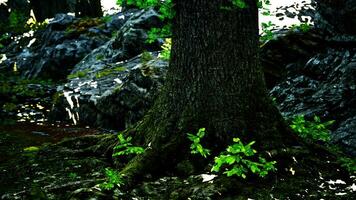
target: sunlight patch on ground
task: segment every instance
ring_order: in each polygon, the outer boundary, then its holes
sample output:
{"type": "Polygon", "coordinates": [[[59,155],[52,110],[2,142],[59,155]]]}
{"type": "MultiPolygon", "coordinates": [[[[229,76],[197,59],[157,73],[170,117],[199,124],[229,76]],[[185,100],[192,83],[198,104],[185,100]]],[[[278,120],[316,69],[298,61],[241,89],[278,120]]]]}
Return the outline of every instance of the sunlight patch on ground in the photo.
{"type": "Polygon", "coordinates": [[[217,178],[217,175],[205,174],[201,174],[202,179],[203,178],[202,182],[208,182],[212,181],[216,176],[217,178]]]}

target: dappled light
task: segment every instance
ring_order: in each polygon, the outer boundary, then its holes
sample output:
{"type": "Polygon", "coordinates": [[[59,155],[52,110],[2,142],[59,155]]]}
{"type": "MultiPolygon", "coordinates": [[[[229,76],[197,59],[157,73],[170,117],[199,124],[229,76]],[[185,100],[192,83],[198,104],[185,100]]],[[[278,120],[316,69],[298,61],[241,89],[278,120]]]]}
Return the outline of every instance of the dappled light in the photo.
{"type": "Polygon", "coordinates": [[[356,188],[356,80],[356,0],[325,1],[321,0],[122,0],[0,0],[0,199],[138,199],[166,200],[171,199],[247,199],[251,200],[284,199],[354,199],[356,188]]]}

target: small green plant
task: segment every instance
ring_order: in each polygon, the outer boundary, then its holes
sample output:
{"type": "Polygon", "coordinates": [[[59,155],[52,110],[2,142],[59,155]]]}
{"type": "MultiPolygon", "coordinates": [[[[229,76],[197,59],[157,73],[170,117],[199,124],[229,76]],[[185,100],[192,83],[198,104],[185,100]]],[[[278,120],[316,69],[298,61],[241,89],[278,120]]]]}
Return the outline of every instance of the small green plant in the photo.
{"type": "Polygon", "coordinates": [[[78,174],[74,172],[70,172],[68,175],[68,176],[71,180],[75,180],[78,176],[78,174]]]}
{"type": "Polygon", "coordinates": [[[314,121],[306,121],[303,115],[298,115],[300,116],[296,116],[292,121],[292,123],[290,126],[298,135],[307,140],[310,140],[327,142],[331,140],[330,135],[330,130],[328,130],[328,127],[334,123],[336,121],[333,120],[322,123],[319,117],[318,116],[314,116],[314,121]]]}
{"type": "Polygon", "coordinates": [[[105,168],[104,173],[105,173],[106,179],[103,183],[99,184],[99,187],[103,190],[111,190],[115,188],[116,187],[120,187],[124,184],[124,180],[120,173],[110,168],[105,168]]]}
{"type": "Polygon", "coordinates": [[[26,26],[26,28],[29,28],[30,30],[35,31],[44,30],[47,26],[49,22],[48,18],[47,20],[46,18],[45,20],[41,22],[37,21],[33,18],[32,17],[27,21],[26,26]]]}
{"type": "Polygon", "coordinates": [[[164,44],[162,46],[162,50],[160,54],[159,53],[159,57],[163,59],[164,60],[168,61],[170,58],[171,48],[172,42],[171,38],[166,38],[164,44]]]}
{"type": "Polygon", "coordinates": [[[146,63],[153,59],[153,57],[150,52],[146,51],[144,51],[141,55],[141,61],[142,63],[146,63]]]}
{"type": "Polygon", "coordinates": [[[205,128],[200,128],[197,134],[195,135],[188,133],[187,132],[188,138],[192,143],[190,147],[192,155],[193,154],[199,154],[205,158],[210,155],[210,150],[205,148],[201,145],[201,140],[205,135],[205,128]]]}
{"type": "Polygon", "coordinates": [[[343,167],[347,170],[352,174],[356,174],[356,160],[355,158],[351,158],[343,156],[339,158],[338,157],[338,161],[341,165],[343,167]]]}
{"type": "Polygon", "coordinates": [[[8,19],[9,21],[9,28],[13,31],[18,33],[23,32],[27,19],[27,18],[24,13],[19,12],[21,11],[16,10],[12,10],[10,14],[8,19]]]}
{"type": "Polygon", "coordinates": [[[265,177],[269,171],[274,171],[275,169],[274,165],[276,164],[276,161],[267,162],[265,158],[258,156],[258,161],[254,161],[249,158],[256,160],[256,151],[251,147],[255,142],[253,141],[246,145],[244,145],[238,137],[233,139],[234,144],[230,146],[223,152],[217,157],[215,157],[215,162],[211,170],[215,172],[219,172],[222,167],[224,167],[224,173],[228,176],[236,176],[246,178],[246,174],[250,171],[254,174],[256,174],[261,177],[265,177]]]}
{"type": "Polygon", "coordinates": [[[126,138],[122,135],[124,134],[118,134],[118,136],[119,144],[113,148],[118,152],[116,152],[112,155],[113,157],[118,156],[134,154],[141,154],[145,152],[145,149],[141,147],[137,146],[133,146],[132,142],[131,144],[132,138],[130,136],[126,138]]]}
{"type": "Polygon", "coordinates": [[[16,104],[12,103],[5,103],[3,106],[3,110],[7,112],[12,112],[16,110],[17,108],[16,104]]]}
{"type": "Polygon", "coordinates": [[[290,30],[294,31],[297,30],[304,32],[306,32],[310,30],[311,29],[311,25],[307,23],[302,23],[299,25],[293,24],[290,28],[290,30]]]}
{"type": "MultiPolygon", "coordinates": [[[[0,49],[5,47],[3,44],[4,41],[9,39],[10,38],[9,34],[5,33],[5,34],[0,35],[0,49]]],[[[4,56],[0,55],[0,64],[2,59],[2,57],[4,56]]]]}
{"type": "Polygon", "coordinates": [[[274,37],[273,29],[275,26],[275,24],[274,24],[270,21],[266,23],[261,23],[262,34],[260,38],[260,39],[262,42],[266,42],[273,39],[274,37]]]}
{"type": "Polygon", "coordinates": [[[24,152],[35,152],[39,151],[39,147],[33,146],[28,147],[24,148],[24,152]]]}

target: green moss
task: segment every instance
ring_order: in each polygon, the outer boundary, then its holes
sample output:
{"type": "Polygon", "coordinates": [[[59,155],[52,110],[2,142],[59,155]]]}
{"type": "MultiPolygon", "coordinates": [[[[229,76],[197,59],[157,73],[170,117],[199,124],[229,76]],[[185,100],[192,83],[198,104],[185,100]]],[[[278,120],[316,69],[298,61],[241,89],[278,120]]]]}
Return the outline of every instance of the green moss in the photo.
{"type": "Polygon", "coordinates": [[[28,152],[35,152],[39,151],[39,147],[31,146],[23,149],[25,150],[23,151],[28,152]]]}
{"type": "Polygon", "coordinates": [[[104,55],[103,54],[99,54],[96,56],[96,60],[100,60],[104,59],[104,55]]]}
{"type": "Polygon", "coordinates": [[[15,110],[16,110],[17,106],[13,103],[6,103],[3,105],[3,109],[7,112],[11,112],[15,110]]]}
{"type": "Polygon", "coordinates": [[[108,76],[114,73],[121,72],[126,70],[126,68],[121,66],[117,66],[117,67],[106,69],[105,69],[101,71],[96,74],[96,78],[99,78],[97,79],[102,78],[108,76]]]}
{"type": "Polygon", "coordinates": [[[64,96],[65,95],[61,92],[56,92],[52,97],[52,103],[53,105],[57,105],[59,102],[60,101],[60,97],[64,96]]]}
{"type": "Polygon", "coordinates": [[[154,58],[153,57],[148,51],[144,51],[141,56],[141,61],[142,63],[146,63],[154,58]]]}
{"type": "Polygon", "coordinates": [[[83,71],[78,71],[74,73],[67,76],[67,79],[82,78],[86,76],[88,74],[89,70],[85,70],[83,71]]]}

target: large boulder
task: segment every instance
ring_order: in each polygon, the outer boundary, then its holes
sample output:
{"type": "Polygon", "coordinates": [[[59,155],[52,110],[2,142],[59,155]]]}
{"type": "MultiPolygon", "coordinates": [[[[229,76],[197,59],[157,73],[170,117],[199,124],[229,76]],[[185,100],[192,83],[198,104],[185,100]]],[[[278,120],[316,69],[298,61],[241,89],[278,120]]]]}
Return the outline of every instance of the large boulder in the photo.
{"type": "Polygon", "coordinates": [[[306,64],[300,63],[295,63],[287,68],[288,73],[287,78],[282,81],[272,89],[271,94],[275,98],[278,105],[283,114],[287,117],[292,117],[296,115],[305,115],[308,119],[315,115],[320,116],[324,120],[335,120],[336,122],[332,128],[332,137],[334,142],[340,144],[346,148],[346,151],[353,155],[356,155],[355,129],[356,103],[356,59],[355,48],[344,48],[340,46],[337,48],[328,47],[312,57],[306,64]]]}
{"type": "Polygon", "coordinates": [[[159,88],[162,85],[167,63],[157,57],[158,53],[154,51],[160,48],[159,44],[147,44],[148,32],[151,27],[160,25],[158,14],[153,10],[142,11],[134,15],[124,24],[115,37],[104,45],[96,49],[75,66],[72,72],[68,77],[68,83],[58,88],[59,97],[52,110],[51,120],[65,120],[65,116],[75,123],[99,127],[114,129],[124,129],[142,118],[145,111],[150,107],[159,88]],[[143,51],[152,51],[151,53],[143,51]]]}
{"type": "Polygon", "coordinates": [[[21,74],[27,78],[43,78],[57,80],[65,79],[77,63],[93,50],[109,41],[112,36],[112,32],[117,31],[128,19],[135,11],[117,14],[112,17],[115,20],[106,20],[99,18],[86,19],[76,18],[70,15],[62,14],[58,14],[47,26],[44,30],[38,31],[32,36],[28,37],[23,37],[7,46],[3,51],[8,59],[0,64],[0,67],[12,69],[15,64],[21,74]]]}
{"type": "Polygon", "coordinates": [[[287,75],[286,65],[290,67],[298,63],[303,64],[314,55],[320,51],[320,49],[325,48],[324,39],[325,38],[324,34],[317,30],[313,29],[307,32],[298,30],[281,30],[275,33],[275,39],[269,41],[262,46],[260,55],[263,68],[265,75],[265,79],[267,83],[268,88],[273,88],[276,83],[284,79],[287,75]]]}

